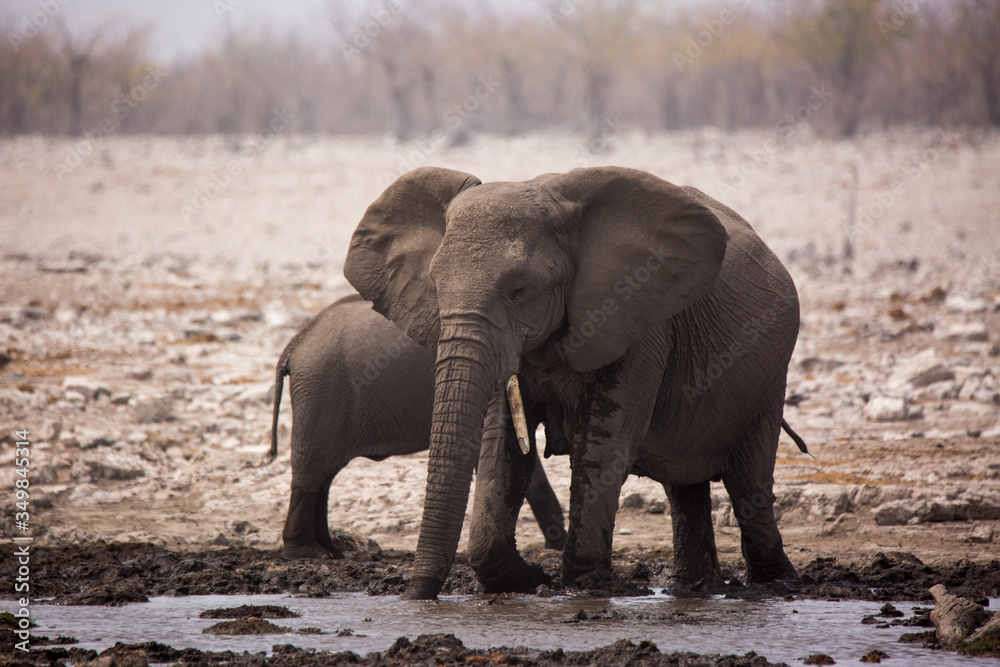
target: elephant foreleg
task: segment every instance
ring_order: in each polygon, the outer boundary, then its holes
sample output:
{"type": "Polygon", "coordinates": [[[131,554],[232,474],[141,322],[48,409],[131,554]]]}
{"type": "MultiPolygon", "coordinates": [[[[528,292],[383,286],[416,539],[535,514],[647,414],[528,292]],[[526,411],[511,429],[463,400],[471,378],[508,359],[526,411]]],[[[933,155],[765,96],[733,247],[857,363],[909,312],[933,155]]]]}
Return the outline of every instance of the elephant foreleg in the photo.
{"type": "Polygon", "coordinates": [[[673,534],[675,576],[678,582],[684,584],[693,584],[700,581],[721,580],[722,576],[717,554],[712,523],[711,509],[710,482],[706,481],[698,484],[688,485],[663,485],[670,503],[673,534]]]}
{"type": "Polygon", "coordinates": [[[522,454],[514,433],[504,397],[500,395],[492,401],[484,426],[482,448],[477,470],[473,514],[468,550],[470,564],[487,592],[533,592],[541,584],[550,582],[548,575],[538,566],[523,560],[516,548],[516,525],[518,514],[536,466],[536,456],[522,454]]]}

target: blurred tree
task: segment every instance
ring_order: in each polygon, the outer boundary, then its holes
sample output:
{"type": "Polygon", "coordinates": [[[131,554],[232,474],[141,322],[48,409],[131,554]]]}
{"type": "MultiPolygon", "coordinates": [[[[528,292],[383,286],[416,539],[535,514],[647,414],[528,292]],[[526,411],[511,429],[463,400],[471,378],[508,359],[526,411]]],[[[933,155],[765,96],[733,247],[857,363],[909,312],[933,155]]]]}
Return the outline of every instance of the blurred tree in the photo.
{"type": "Polygon", "coordinates": [[[867,84],[872,66],[887,50],[900,31],[886,31],[885,26],[894,24],[890,11],[883,7],[881,0],[825,0],[817,11],[807,13],[794,20],[791,26],[791,41],[796,50],[811,64],[817,75],[830,82],[836,92],[832,101],[837,110],[838,132],[844,136],[853,136],[857,130],[860,120],[860,105],[867,91],[867,84]]]}
{"type": "Polygon", "coordinates": [[[992,125],[1000,126],[1000,3],[995,0],[965,0],[959,7],[959,19],[957,31],[965,47],[965,55],[978,78],[985,101],[987,119],[992,125]]]}
{"type": "Polygon", "coordinates": [[[83,88],[84,80],[90,70],[95,51],[102,37],[103,27],[97,28],[88,35],[78,36],[72,34],[67,28],[64,20],[60,18],[57,24],[61,40],[62,52],[66,62],[67,91],[69,114],[69,127],[68,131],[70,135],[78,135],[82,132],[84,108],[83,101],[83,88]]]}

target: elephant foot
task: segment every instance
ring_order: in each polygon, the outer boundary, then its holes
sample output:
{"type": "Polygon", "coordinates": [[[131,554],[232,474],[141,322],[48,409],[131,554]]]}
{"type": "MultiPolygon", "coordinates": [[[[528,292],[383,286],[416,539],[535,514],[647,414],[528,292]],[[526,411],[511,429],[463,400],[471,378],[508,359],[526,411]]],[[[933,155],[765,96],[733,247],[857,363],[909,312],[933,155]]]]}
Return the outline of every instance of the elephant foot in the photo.
{"type": "Polygon", "coordinates": [[[780,556],[767,563],[747,563],[747,584],[769,584],[775,582],[781,582],[794,584],[800,581],[799,576],[785,554],[781,552],[780,556]]]}
{"type": "Polygon", "coordinates": [[[285,558],[298,559],[304,558],[313,559],[340,559],[344,557],[342,551],[339,555],[324,548],[318,543],[286,543],[282,546],[282,554],[285,558]]]}
{"type": "Polygon", "coordinates": [[[552,578],[542,567],[537,564],[518,558],[518,562],[505,569],[502,574],[490,576],[479,576],[479,580],[487,593],[533,593],[541,585],[551,586],[552,578]]]}
{"type": "Polygon", "coordinates": [[[729,593],[732,589],[732,585],[728,583],[721,577],[707,576],[693,581],[689,580],[683,581],[679,580],[672,586],[665,589],[665,591],[676,597],[695,598],[713,595],[729,593]]]}
{"type": "Polygon", "coordinates": [[[401,600],[435,600],[442,587],[443,583],[429,577],[413,577],[408,586],[401,596],[401,600]]]}

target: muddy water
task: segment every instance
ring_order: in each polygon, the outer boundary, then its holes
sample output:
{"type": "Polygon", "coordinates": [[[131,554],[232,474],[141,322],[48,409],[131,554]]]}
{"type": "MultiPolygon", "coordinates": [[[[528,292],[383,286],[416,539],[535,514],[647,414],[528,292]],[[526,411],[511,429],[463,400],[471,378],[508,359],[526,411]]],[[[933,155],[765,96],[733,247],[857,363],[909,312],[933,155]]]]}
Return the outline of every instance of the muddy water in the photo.
{"type": "MultiPolygon", "coordinates": [[[[864,615],[878,614],[881,603],[863,601],[679,599],[661,595],[644,598],[553,598],[519,597],[491,603],[489,598],[472,596],[448,597],[436,602],[403,602],[392,596],[371,597],[360,593],[343,593],[321,599],[272,595],[163,597],[121,607],[34,606],[39,635],[77,637],[81,647],[101,650],[119,641],[130,643],[155,640],[178,648],[193,647],[205,650],[270,651],[273,645],[286,643],[332,651],[353,651],[359,654],[387,649],[397,637],[433,633],[454,633],[471,649],[504,646],[538,650],[559,647],[569,650],[586,650],[609,644],[621,638],[653,640],[662,651],[692,651],[700,653],[742,653],[754,651],[772,661],[799,663],[804,656],[821,651],[840,662],[854,662],[871,649],[882,649],[902,665],[1000,665],[1000,660],[971,659],[896,642],[900,634],[924,628],[895,627],[884,629],[859,624],[864,615]],[[276,624],[296,629],[310,627],[322,629],[325,634],[291,634],[245,637],[219,637],[201,632],[216,621],[197,617],[204,610],[244,604],[280,604],[301,614],[301,618],[273,620],[276,624]],[[589,618],[565,623],[578,617],[581,608],[589,618]],[[354,636],[337,635],[348,628],[354,636]]],[[[895,603],[908,617],[913,603],[895,603]]],[[[1000,600],[991,600],[991,609],[996,609],[1000,600]]]]}

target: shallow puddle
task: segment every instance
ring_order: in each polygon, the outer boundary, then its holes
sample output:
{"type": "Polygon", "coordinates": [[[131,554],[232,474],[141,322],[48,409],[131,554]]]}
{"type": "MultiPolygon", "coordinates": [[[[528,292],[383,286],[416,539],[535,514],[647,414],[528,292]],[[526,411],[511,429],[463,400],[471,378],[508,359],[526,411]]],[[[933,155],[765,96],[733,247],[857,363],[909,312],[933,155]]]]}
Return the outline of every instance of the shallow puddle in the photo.
{"type": "MultiPolygon", "coordinates": [[[[653,640],[661,650],[743,654],[751,650],[771,660],[797,664],[810,653],[827,653],[839,663],[856,662],[867,652],[877,648],[888,653],[893,664],[922,665],[1000,665],[1000,660],[974,659],[896,642],[903,632],[920,632],[927,628],[895,627],[880,629],[859,623],[864,616],[878,613],[882,603],[861,601],[681,599],[660,595],[643,598],[623,598],[519,597],[492,604],[488,597],[466,596],[445,597],[436,602],[404,602],[393,596],[371,597],[361,593],[343,593],[320,599],[277,595],[163,597],[121,607],[32,606],[38,625],[33,634],[77,637],[81,647],[101,650],[119,642],[158,641],[177,648],[193,647],[204,650],[270,651],[273,645],[285,643],[331,651],[352,651],[359,654],[388,649],[397,637],[433,633],[454,633],[468,648],[517,647],[539,650],[561,647],[566,650],[589,650],[624,638],[653,640]],[[219,637],[201,631],[218,621],[198,618],[203,610],[244,605],[280,604],[301,614],[300,618],[272,620],[279,625],[293,628],[320,627],[326,634],[219,637]],[[588,618],[573,623],[582,608],[587,616],[626,616],[625,620],[588,618]],[[338,636],[338,631],[350,629],[354,636],[338,636]]],[[[914,603],[902,602],[894,604],[909,617],[914,603]]],[[[2,602],[0,609],[12,610],[10,601],[2,602]]],[[[991,600],[991,609],[996,609],[1000,600],[991,600]]]]}

